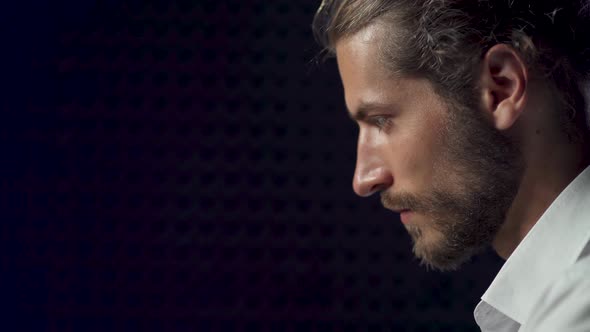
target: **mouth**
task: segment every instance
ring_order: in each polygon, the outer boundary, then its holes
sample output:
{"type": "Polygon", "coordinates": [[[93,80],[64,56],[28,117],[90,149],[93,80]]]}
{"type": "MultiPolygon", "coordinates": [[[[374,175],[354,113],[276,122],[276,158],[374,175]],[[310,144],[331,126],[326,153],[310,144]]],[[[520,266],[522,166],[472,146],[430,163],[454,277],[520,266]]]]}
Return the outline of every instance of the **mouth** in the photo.
{"type": "Polygon", "coordinates": [[[385,207],[393,212],[400,214],[404,213],[411,212],[411,210],[406,208],[393,208],[385,206],[385,207]]]}
{"type": "Polygon", "coordinates": [[[388,205],[387,202],[383,202],[383,207],[395,213],[402,215],[408,215],[413,212],[413,210],[409,208],[408,208],[397,206],[388,205]]]}
{"type": "Polygon", "coordinates": [[[413,215],[412,210],[408,209],[403,209],[399,211],[400,216],[400,220],[405,224],[409,223],[410,221],[411,216],[413,215]]]}

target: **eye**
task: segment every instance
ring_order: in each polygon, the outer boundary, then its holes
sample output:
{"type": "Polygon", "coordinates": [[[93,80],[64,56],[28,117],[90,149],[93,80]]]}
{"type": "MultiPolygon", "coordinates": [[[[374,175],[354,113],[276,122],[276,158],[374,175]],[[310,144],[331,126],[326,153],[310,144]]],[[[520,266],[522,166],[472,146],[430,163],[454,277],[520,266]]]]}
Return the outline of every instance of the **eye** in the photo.
{"type": "Polygon", "coordinates": [[[369,122],[373,125],[379,129],[379,131],[386,130],[391,126],[392,120],[390,116],[374,116],[370,118],[369,122]]]}

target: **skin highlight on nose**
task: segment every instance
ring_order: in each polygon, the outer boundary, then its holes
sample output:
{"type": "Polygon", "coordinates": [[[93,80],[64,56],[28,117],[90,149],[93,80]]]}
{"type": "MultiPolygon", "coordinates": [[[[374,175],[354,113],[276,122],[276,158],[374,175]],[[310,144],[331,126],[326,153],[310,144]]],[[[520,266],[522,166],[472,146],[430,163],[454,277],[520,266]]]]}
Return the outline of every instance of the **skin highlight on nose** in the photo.
{"type": "Polygon", "coordinates": [[[391,186],[393,182],[393,178],[386,168],[382,167],[369,169],[357,168],[353,178],[353,188],[356,194],[362,197],[368,197],[375,193],[386,189],[391,186]]]}

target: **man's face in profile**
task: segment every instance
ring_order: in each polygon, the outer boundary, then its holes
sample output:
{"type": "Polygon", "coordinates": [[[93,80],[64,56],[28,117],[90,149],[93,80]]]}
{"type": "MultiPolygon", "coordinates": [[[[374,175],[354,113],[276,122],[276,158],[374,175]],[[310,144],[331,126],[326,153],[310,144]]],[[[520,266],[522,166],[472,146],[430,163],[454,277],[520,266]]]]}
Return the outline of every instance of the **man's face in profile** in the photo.
{"type": "Polygon", "coordinates": [[[336,54],[345,92],[346,105],[359,126],[357,161],[353,184],[356,193],[364,197],[380,190],[383,206],[402,214],[402,220],[414,243],[414,253],[428,266],[443,270],[453,269],[490,244],[502,224],[518,189],[521,176],[519,164],[521,157],[513,142],[494,128],[483,111],[448,102],[434,91],[432,83],[425,79],[403,77],[393,74],[385,65],[379,51],[386,32],[377,22],[350,36],[336,42],[336,54]]]}

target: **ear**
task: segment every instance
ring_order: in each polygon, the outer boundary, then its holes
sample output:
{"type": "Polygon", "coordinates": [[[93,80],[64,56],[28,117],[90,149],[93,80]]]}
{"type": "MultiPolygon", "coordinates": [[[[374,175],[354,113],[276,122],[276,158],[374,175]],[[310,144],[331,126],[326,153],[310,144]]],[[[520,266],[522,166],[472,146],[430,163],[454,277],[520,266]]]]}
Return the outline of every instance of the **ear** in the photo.
{"type": "Polygon", "coordinates": [[[512,127],[524,110],[527,100],[527,95],[528,71],[524,62],[515,50],[511,47],[505,44],[498,44],[487,50],[482,63],[481,82],[482,99],[485,111],[491,116],[495,128],[499,130],[506,130],[512,127]]]}

